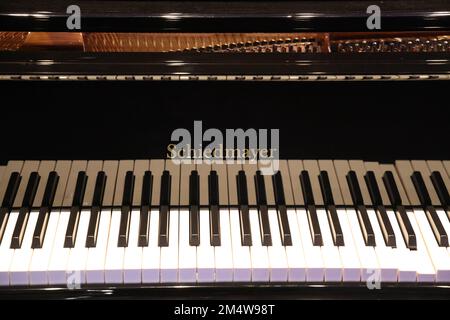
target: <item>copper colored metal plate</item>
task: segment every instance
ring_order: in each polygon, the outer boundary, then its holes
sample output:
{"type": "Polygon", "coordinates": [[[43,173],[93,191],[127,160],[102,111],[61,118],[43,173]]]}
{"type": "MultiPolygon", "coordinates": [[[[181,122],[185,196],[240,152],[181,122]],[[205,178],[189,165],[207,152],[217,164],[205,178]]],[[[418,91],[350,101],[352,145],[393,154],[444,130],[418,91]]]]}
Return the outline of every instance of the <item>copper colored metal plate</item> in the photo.
{"type": "Polygon", "coordinates": [[[177,33],[84,33],[83,35],[86,52],[160,52],[183,51],[217,52],[322,52],[324,42],[325,34],[287,33],[177,33]]]}
{"type": "Polygon", "coordinates": [[[19,49],[23,44],[28,34],[28,32],[0,32],[0,51],[15,51],[19,49]]]}

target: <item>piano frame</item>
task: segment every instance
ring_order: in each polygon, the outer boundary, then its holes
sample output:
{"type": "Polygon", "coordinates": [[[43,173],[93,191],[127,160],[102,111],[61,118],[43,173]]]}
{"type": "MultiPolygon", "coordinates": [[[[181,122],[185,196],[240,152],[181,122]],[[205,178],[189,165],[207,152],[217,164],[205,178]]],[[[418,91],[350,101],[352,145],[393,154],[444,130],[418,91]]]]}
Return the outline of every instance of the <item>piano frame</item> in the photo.
{"type": "MultiPolygon", "coordinates": [[[[13,81],[183,81],[427,81],[450,80],[450,60],[447,53],[349,54],[234,54],[206,53],[90,53],[68,52],[0,52],[0,80],[13,81]]],[[[442,0],[334,1],[301,1],[221,2],[199,1],[195,2],[149,1],[97,1],[81,0],[76,2],[82,9],[82,32],[327,32],[332,31],[353,32],[366,31],[367,7],[374,4],[382,7],[382,31],[450,31],[450,10],[442,0]]],[[[382,290],[368,290],[364,284],[315,284],[295,283],[239,284],[218,284],[115,286],[90,286],[72,290],[65,287],[0,287],[0,299],[53,298],[146,298],[150,299],[173,298],[234,298],[285,299],[290,298],[335,299],[449,298],[450,285],[418,284],[382,284],[382,290]]],[[[0,3],[0,31],[25,31],[66,32],[67,6],[74,2],[67,0],[47,0],[43,1],[15,0],[0,3]]]]}

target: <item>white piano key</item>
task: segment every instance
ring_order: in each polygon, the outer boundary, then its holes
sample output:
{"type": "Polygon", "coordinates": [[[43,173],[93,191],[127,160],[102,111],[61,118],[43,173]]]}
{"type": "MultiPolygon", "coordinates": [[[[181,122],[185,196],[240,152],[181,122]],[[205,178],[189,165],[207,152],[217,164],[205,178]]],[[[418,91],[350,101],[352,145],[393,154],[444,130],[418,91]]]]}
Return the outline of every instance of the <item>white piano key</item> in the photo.
{"type": "Polygon", "coordinates": [[[279,225],[278,224],[278,215],[277,211],[273,209],[268,210],[269,223],[271,232],[272,240],[272,246],[268,246],[268,251],[270,267],[270,282],[283,282],[287,281],[288,275],[288,266],[285,247],[282,245],[279,225]]]}
{"type": "Polygon", "coordinates": [[[325,267],[322,256],[321,247],[313,245],[306,211],[303,209],[297,209],[297,217],[299,229],[300,234],[302,241],[307,268],[306,281],[309,282],[324,282],[324,277],[325,267]]]}
{"type": "MultiPolygon", "coordinates": [[[[391,210],[387,210],[387,214],[389,218],[391,224],[396,238],[396,248],[392,250],[394,251],[397,257],[398,265],[398,282],[417,282],[417,275],[423,267],[424,263],[421,260],[421,256],[416,254],[418,252],[415,250],[410,250],[407,248],[395,215],[395,212],[391,210]]],[[[431,267],[431,274],[434,274],[434,271],[431,267]]]]}
{"type": "Polygon", "coordinates": [[[26,228],[22,244],[20,249],[15,249],[14,254],[10,268],[10,285],[29,285],[29,268],[31,261],[33,250],[31,246],[32,242],[33,235],[39,212],[37,211],[31,211],[26,228]]]}
{"type": "MultiPolygon", "coordinates": [[[[447,235],[450,235],[450,222],[445,211],[441,209],[438,209],[436,210],[439,218],[442,223],[447,235]]],[[[446,248],[449,255],[450,257],[450,247],[448,247],[446,248]]]]}
{"type": "Polygon", "coordinates": [[[66,210],[62,210],[58,221],[58,225],[55,237],[49,265],[48,266],[48,280],[50,285],[67,285],[66,274],[68,260],[70,253],[70,248],[65,248],[64,246],[65,234],[67,229],[68,221],[70,216],[70,212],[66,210]]]}
{"type": "MultiPolygon", "coordinates": [[[[197,250],[196,246],[191,246],[189,243],[189,210],[181,209],[179,215],[179,251],[183,258],[179,260],[179,282],[196,282],[197,254],[197,250]]],[[[169,242],[172,235],[169,232],[169,242]]],[[[201,239],[201,241],[205,239],[201,239]]]]}
{"type": "Polygon", "coordinates": [[[371,209],[367,209],[368,215],[374,232],[376,245],[374,248],[379,263],[380,269],[381,282],[397,282],[397,277],[399,262],[396,257],[395,253],[391,247],[386,246],[377,218],[375,211],[371,209]]]}
{"type": "MultiPolygon", "coordinates": [[[[179,266],[178,261],[178,247],[179,243],[178,240],[179,236],[178,232],[179,224],[178,222],[179,214],[178,210],[171,209],[169,216],[169,246],[165,247],[161,247],[161,264],[160,277],[162,283],[174,283],[178,282],[178,270],[179,266]]],[[[183,260],[185,258],[183,252],[183,260]]]]}
{"type": "Polygon", "coordinates": [[[112,213],[107,252],[105,264],[105,282],[108,284],[118,284],[123,283],[123,263],[125,247],[118,247],[118,237],[120,224],[121,212],[120,210],[113,210],[112,213]]]}
{"type": "Polygon", "coordinates": [[[80,218],[79,222],[77,235],[75,243],[75,246],[71,249],[68,261],[66,274],[71,274],[78,273],[78,276],[82,283],[86,282],[85,272],[86,268],[86,263],[88,255],[89,250],[86,246],[86,241],[89,222],[90,216],[90,211],[82,210],[80,214],[80,218]]]}
{"type": "Polygon", "coordinates": [[[0,246],[0,286],[8,286],[10,283],[9,271],[11,263],[12,258],[14,254],[14,249],[10,249],[10,243],[13,233],[18,216],[18,211],[12,211],[9,216],[7,223],[0,246]]]}
{"type": "Polygon", "coordinates": [[[233,250],[230,227],[230,212],[226,209],[220,209],[220,228],[221,246],[214,246],[215,258],[215,270],[216,282],[229,282],[233,281],[233,250]]]}
{"type": "Polygon", "coordinates": [[[149,230],[149,242],[147,247],[143,247],[142,260],[142,283],[158,283],[160,280],[160,260],[161,250],[158,244],[159,213],[159,210],[151,210],[150,215],[149,221],[150,225],[149,230]]]}
{"type": "Polygon", "coordinates": [[[378,277],[380,270],[378,261],[373,247],[367,246],[366,245],[362,236],[361,230],[356,213],[354,209],[348,209],[347,212],[348,223],[351,229],[355,245],[357,251],[361,266],[361,281],[365,282],[372,278],[374,274],[378,277]]]}
{"type": "Polygon", "coordinates": [[[215,255],[214,248],[211,244],[210,239],[210,229],[209,210],[202,209],[200,212],[200,244],[197,248],[197,282],[214,282],[215,278],[215,255]]]}
{"type": "Polygon", "coordinates": [[[132,283],[142,283],[142,247],[137,246],[138,245],[140,214],[140,210],[132,210],[131,215],[130,221],[129,238],[128,245],[125,249],[124,261],[123,272],[124,282],[125,284],[132,283]]]}
{"type": "Polygon", "coordinates": [[[57,233],[57,230],[60,213],[59,211],[52,211],[50,214],[46,232],[42,248],[38,248],[33,250],[32,258],[29,270],[30,278],[30,285],[48,285],[48,280],[47,273],[49,266],[51,255],[55,237],[57,233]]]}
{"type": "Polygon", "coordinates": [[[292,245],[285,247],[286,251],[287,261],[289,269],[288,281],[293,282],[304,282],[306,279],[307,268],[306,259],[305,259],[302,241],[298,226],[297,216],[295,210],[289,208],[287,211],[288,218],[291,234],[292,241],[292,245]]]}
{"type": "Polygon", "coordinates": [[[351,229],[348,221],[346,209],[337,209],[338,216],[341,226],[344,237],[344,246],[339,246],[339,253],[340,253],[343,270],[343,282],[361,282],[361,264],[359,259],[357,250],[351,229]]]}
{"type": "Polygon", "coordinates": [[[325,267],[325,282],[340,282],[342,279],[342,265],[338,247],[334,245],[333,240],[331,235],[330,226],[328,225],[327,214],[324,209],[318,209],[317,214],[322,235],[323,242],[323,246],[321,248],[324,263],[325,267]]]}
{"type": "Polygon", "coordinates": [[[86,282],[89,284],[96,284],[105,283],[105,273],[104,273],[106,257],[108,246],[108,239],[110,228],[111,217],[112,213],[111,210],[102,210],[100,214],[100,219],[96,246],[89,248],[88,256],[86,266],[86,282]]]}
{"type": "Polygon", "coordinates": [[[425,242],[426,247],[429,254],[433,263],[434,267],[436,271],[436,283],[444,282],[450,282],[450,257],[445,247],[440,247],[437,242],[430,225],[427,219],[424,211],[419,209],[415,209],[414,214],[421,233],[425,242]]]}
{"type": "Polygon", "coordinates": [[[234,282],[251,282],[251,265],[250,248],[247,246],[242,246],[240,230],[239,211],[236,209],[230,209],[230,224],[232,244],[233,262],[233,278],[234,282]]]}
{"type": "Polygon", "coordinates": [[[411,210],[407,210],[407,215],[410,221],[410,222],[416,236],[417,248],[418,249],[414,251],[417,252],[417,256],[422,260],[424,267],[426,261],[429,261],[428,267],[426,268],[427,272],[423,273],[418,272],[417,278],[417,282],[426,283],[432,283],[436,281],[436,268],[434,265],[430,255],[429,255],[425,241],[418,224],[415,218],[415,213],[411,210]],[[432,267],[432,274],[429,266],[430,263],[432,267]]]}
{"type": "Polygon", "coordinates": [[[252,240],[252,245],[250,248],[251,259],[252,269],[252,282],[269,282],[270,278],[270,268],[268,254],[268,249],[266,246],[262,246],[260,230],[258,215],[258,211],[255,209],[250,209],[249,216],[250,214],[250,221],[252,240]]]}

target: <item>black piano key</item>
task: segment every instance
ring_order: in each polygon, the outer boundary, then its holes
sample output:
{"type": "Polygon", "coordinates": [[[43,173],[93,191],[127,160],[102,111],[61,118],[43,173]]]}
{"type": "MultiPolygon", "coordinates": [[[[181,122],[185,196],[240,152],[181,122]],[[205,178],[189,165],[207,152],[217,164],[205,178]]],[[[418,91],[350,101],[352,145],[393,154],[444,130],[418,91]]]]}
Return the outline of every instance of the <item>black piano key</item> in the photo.
{"type": "Polygon", "coordinates": [[[39,183],[40,177],[37,172],[32,172],[30,175],[29,180],[27,185],[22,203],[13,233],[11,244],[11,249],[19,249],[21,246],[27,225],[32,204],[34,200],[39,183]]]}
{"type": "Polygon", "coordinates": [[[219,206],[219,185],[217,172],[213,170],[214,171],[211,171],[208,177],[208,182],[209,202],[210,206],[213,205],[219,206]]]}
{"type": "Polygon", "coordinates": [[[162,176],[161,180],[160,201],[160,208],[159,227],[158,242],[159,246],[164,247],[169,245],[169,211],[171,191],[171,176],[168,170],[164,170],[162,176]]]}
{"type": "Polygon", "coordinates": [[[5,192],[1,207],[7,208],[11,208],[12,207],[21,181],[21,177],[19,173],[17,172],[12,172],[9,179],[6,191],[5,192]]]}
{"type": "Polygon", "coordinates": [[[3,207],[1,207],[0,210],[0,243],[1,243],[4,233],[9,217],[10,212],[9,208],[3,207]]]}
{"type": "Polygon", "coordinates": [[[255,182],[255,186],[257,202],[258,205],[267,205],[267,198],[265,186],[264,176],[262,175],[260,170],[259,169],[256,173],[254,178],[255,182]]]}
{"type": "Polygon", "coordinates": [[[375,207],[375,209],[377,218],[386,246],[388,246],[394,248],[396,247],[396,240],[394,231],[386,211],[385,207],[383,205],[379,205],[375,207]]]}
{"type": "Polygon", "coordinates": [[[358,219],[365,243],[368,246],[374,246],[376,245],[374,232],[370,222],[366,208],[364,204],[362,195],[360,187],[357,178],[355,171],[349,171],[346,177],[349,188],[354,206],[355,206],[358,219]]]}
{"type": "Polygon", "coordinates": [[[445,211],[446,209],[448,219],[450,220],[450,195],[448,191],[441,175],[439,171],[433,171],[430,177],[432,181],[434,187],[441,203],[444,209],[445,211]]]}
{"type": "Polygon", "coordinates": [[[219,206],[215,205],[211,205],[210,208],[210,245],[213,246],[220,246],[221,244],[220,231],[220,221],[219,206]]]}
{"type": "Polygon", "coordinates": [[[432,206],[431,199],[427,190],[422,176],[420,172],[416,171],[411,175],[411,179],[415,188],[417,195],[418,193],[419,200],[423,207],[424,206],[432,206]]]}
{"type": "Polygon", "coordinates": [[[346,177],[347,181],[350,191],[353,203],[356,206],[364,205],[364,203],[360,187],[357,178],[355,171],[351,170],[353,171],[349,171],[346,177]]]}
{"type": "Polygon", "coordinates": [[[268,213],[268,208],[266,205],[262,205],[259,209],[259,220],[260,230],[262,245],[265,246],[270,246],[272,245],[272,241],[268,213]]]}
{"type": "Polygon", "coordinates": [[[100,171],[97,175],[94,191],[92,202],[92,207],[96,208],[96,209],[100,210],[103,204],[104,192],[105,192],[106,184],[107,177],[104,171],[100,171]]]}
{"type": "Polygon", "coordinates": [[[396,246],[396,241],[394,232],[385,208],[382,202],[381,194],[377,184],[375,175],[373,171],[368,171],[365,176],[365,181],[373,204],[374,204],[378,222],[379,223],[384,240],[387,246],[394,247],[396,246]]]}
{"type": "Polygon", "coordinates": [[[279,170],[276,174],[272,175],[272,182],[273,184],[275,201],[276,205],[285,205],[285,198],[282,180],[281,172],[279,170]]]}
{"type": "Polygon", "coordinates": [[[311,206],[315,205],[314,197],[312,189],[311,183],[308,172],[305,170],[303,170],[300,175],[300,182],[301,184],[303,197],[306,205],[311,205],[311,206]]]}
{"type": "Polygon", "coordinates": [[[153,178],[151,171],[145,171],[144,175],[142,187],[141,201],[140,214],[139,233],[138,242],[138,246],[148,246],[149,232],[149,214],[152,194],[153,178]]]}
{"type": "Polygon", "coordinates": [[[364,205],[360,205],[356,206],[356,212],[360,227],[366,246],[375,246],[376,244],[374,232],[372,227],[370,221],[366,208],[364,205]]]}
{"type": "Polygon", "coordinates": [[[390,171],[386,171],[383,176],[383,181],[391,203],[393,206],[397,206],[402,205],[402,201],[392,172],[390,171]]]}
{"type": "Polygon", "coordinates": [[[219,201],[219,188],[218,177],[217,172],[213,170],[210,173],[208,177],[208,191],[209,195],[210,217],[210,244],[213,246],[221,246],[220,229],[220,224],[219,201]]]}
{"type": "Polygon", "coordinates": [[[248,197],[247,182],[244,170],[240,170],[236,178],[237,180],[237,186],[238,204],[241,206],[248,206],[248,197]]]}
{"type": "Polygon", "coordinates": [[[249,207],[247,206],[242,206],[240,210],[240,224],[241,238],[241,242],[243,246],[251,246],[252,244],[249,215],[249,207]]]}
{"type": "Polygon", "coordinates": [[[132,171],[127,171],[125,176],[125,180],[123,192],[121,211],[121,217],[119,229],[118,243],[118,247],[127,247],[128,245],[129,232],[131,216],[131,209],[134,190],[135,177],[132,171]]]}
{"type": "Polygon", "coordinates": [[[91,210],[90,218],[88,227],[88,231],[86,241],[86,246],[87,248],[91,248],[96,247],[98,232],[100,221],[101,210],[97,207],[92,207],[91,210]]]}
{"type": "Polygon", "coordinates": [[[284,246],[288,246],[292,245],[292,239],[288,220],[283,185],[281,173],[279,170],[276,174],[272,175],[272,181],[274,190],[275,204],[277,205],[278,213],[278,219],[279,225],[282,244],[284,246]]]}
{"type": "Polygon", "coordinates": [[[324,201],[324,203],[326,206],[328,221],[333,240],[335,246],[345,246],[343,233],[341,227],[336,209],[334,205],[334,200],[330,183],[327,171],[321,171],[319,175],[319,179],[321,191],[324,201]]]}
{"type": "Polygon", "coordinates": [[[51,210],[52,208],[55,195],[59,180],[59,175],[54,171],[49,173],[43,197],[42,203],[40,208],[38,217],[33,235],[32,244],[32,249],[38,248],[42,248],[43,243],[51,210]]]}
{"type": "Polygon", "coordinates": [[[189,179],[189,205],[192,206],[199,206],[200,198],[200,190],[199,177],[198,172],[195,170],[191,172],[189,179]]]}
{"type": "Polygon", "coordinates": [[[12,172],[10,176],[1,207],[0,208],[0,243],[1,243],[6,226],[11,208],[13,205],[20,183],[21,179],[20,173],[16,172],[12,172]]]}
{"type": "Polygon", "coordinates": [[[193,206],[190,208],[189,215],[189,245],[192,246],[199,246],[200,244],[200,223],[199,210],[198,206],[193,206]]]}
{"type": "Polygon", "coordinates": [[[333,196],[327,171],[321,171],[319,175],[319,181],[322,195],[324,202],[325,205],[334,205],[334,198],[333,196]]]}
{"type": "Polygon", "coordinates": [[[394,207],[396,212],[396,217],[400,227],[402,234],[404,240],[407,247],[411,250],[417,250],[417,242],[415,233],[405,209],[402,203],[401,197],[392,172],[390,171],[386,171],[383,176],[383,182],[387,191],[390,201],[394,207]]]}
{"type": "Polygon", "coordinates": [[[190,206],[189,215],[189,244],[192,246],[199,246],[200,242],[200,228],[199,205],[199,201],[200,193],[199,186],[199,179],[198,172],[194,170],[191,174],[189,178],[189,208],[190,206]]]}
{"type": "Polygon", "coordinates": [[[169,212],[169,207],[165,205],[160,207],[159,227],[158,236],[158,245],[161,247],[167,247],[169,244],[169,217],[170,219],[169,212]]]}
{"type": "Polygon", "coordinates": [[[450,196],[449,192],[446,187],[445,183],[439,171],[433,171],[430,177],[433,185],[435,189],[441,203],[443,207],[446,207],[450,206],[450,196]]]}
{"type": "Polygon", "coordinates": [[[53,172],[50,172],[48,177],[47,182],[46,188],[45,188],[42,202],[41,207],[47,207],[51,208],[53,205],[54,200],[56,193],[57,188],[59,181],[59,176],[57,172],[55,171],[51,171],[53,172]]]}
{"type": "Polygon", "coordinates": [[[286,206],[282,206],[278,207],[278,220],[282,245],[285,246],[291,246],[292,244],[292,240],[288,219],[286,206]]]}
{"type": "Polygon", "coordinates": [[[305,169],[300,174],[300,181],[303,195],[306,207],[306,211],[310,230],[313,244],[315,246],[323,246],[323,241],[320,226],[318,219],[311,183],[310,179],[309,174],[305,169]]]}
{"type": "Polygon", "coordinates": [[[342,231],[337,212],[336,208],[334,205],[330,205],[328,206],[327,207],[327,215],[331,233],[333,240],[335,246],[343,246],[345,245],[343,232],[342,231]]]}
{"type": "Polygon", "coordinates": [[[29,179],[22,202],[22,208],[26,207],[27,208],[31,208],[32,204],[33,204],[36,193],[39,183],[40,179],[40,175],[36,172],[32,172],[30,175],[29,179]]]}
{"type": "Polygon", "coordinates": [[[98,230],[100,222],[100,216],[103,203],[103,199],[106,186],[106,181],[107,177],[104,171],[100,171],[97,175],[92,202],[92,205],[86,241],[86,247],[90,248],[96,246],[96,243],[98,234],[98,230]]]}
{"type": "Polygon", "coordinates": [[[248,199],[247,182],[244,170],[240,170],[237,176],[236,175],[237,183],[238,203],[239,207],[240,221],[241,240],[243,246],[251,246],[252,244],[249,214],[248,199]]]}
{"type": "Polygon", "coordinates": [[[163,206],[169,206],[170,204],[171,190],[171,176],[169,171],[165,170],[162,175],[161,180],[160,201],[160,205],[163,206]]]}
{"type": "Polygon", "coordinates": [[[314,246],[323,246],[323,240],[316,210],[316,207],[313,205],[307,205],[306,210],[309,226],[311,234],[312,242],[314,246]]]}
{"type": "Polygon", "coordinates": [[[407,214],[404,206],[400,205],[396,207],[396,216],[402,235],[405,242],[406,247],[410,249],[411,250],[416,250],[417,248],[417,242],[415,233],[407,214]]]}
{"type": "Polygon", "coordinates": [[[381,195],[376,179],[375,175],[373,171],[367,171],[367,172],[364,177],[373,205],[377,206],[379,205],[383,205],[383,201],[382,200],[381,195]]]}
{"type": "Polygon", "coordinates": [[[78,174],[76,184],[74,196],[71,207],[67,230],[66,231],[64,246],[66,248],[73,248],[75,244],[77,231],[78,229],[78,225],[80,217],[80,212],[84,197],[88,177],[84,171],[80,171],[78,174]]]}
{"type": "Polygon", "coordinates": [[[119,230],[118,243],[118,247],[127,247],[128,245],[129,230],[131,217],[130,210],[124,209],[122,207],[120,222],[119,230]]]}
{"type": "Polygon", "coordinates": [[[432,206],[431,199],[427,190],[422,176],[420,172],[416,171],[411,175],[412,182],[419,197],[419,200],[424,208],[427,218],[432,230],[435,237],[439,245],[439,246],[446,247],[448,246],[448,237],[434,207],[432,206]]]}
{"type": "Polygon", "coordinates": [[[255,176],[255,186],[257,202],[259,210],[259,221],[261,238],[263,246],[271,246],[272,244],[269,219],[268,216],[267,197],[266,193],[264,177],[258,169],[255,176]]]}
{"type": "Polygon", "coordinates": [[[449,243],[448,236],[444,228],[434,207],[434,206],[429,205],[431,206],[426,206],[425,209],[426,216],[438,244],[439,246],[444,247],[449,247],[449,243]]]}

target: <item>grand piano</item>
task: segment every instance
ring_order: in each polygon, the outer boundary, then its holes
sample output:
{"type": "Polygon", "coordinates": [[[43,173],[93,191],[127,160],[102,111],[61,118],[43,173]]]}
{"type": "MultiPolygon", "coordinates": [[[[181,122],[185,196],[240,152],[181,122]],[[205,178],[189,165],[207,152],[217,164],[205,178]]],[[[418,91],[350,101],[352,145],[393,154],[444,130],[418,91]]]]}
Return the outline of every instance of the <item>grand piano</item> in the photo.
{"type": "Polygon", "coordinates": [[[77,1],[80,23],[76,27],[76,11],[68,10],[72,0],[44,1],[18,0],[0,3],[0,95],[2,100],[0,146],[0,298],[103,298],[107,297],[182,298],[448,298],[450,281],[450,166],[448,93],[450,80],[450,5],[440,0],[330,1],[197,1],[77,1]],[[229,130],[244,134],[244,148],[251,143],[251,133],[267,130],[278,134],[269,141],[277,148],[270,163],[278,168],[267,175],[265,163],[245,156],[210,162],[198,155],[177,163],[171,156],[172,147],[181,141],[176,129],[201,137],[197,146],[203,151],[212,139],[204,138],[209,129],[225,134],[229,130]],[[380,8],[380,29],[368,29],[369,5],[380,8]]]}

